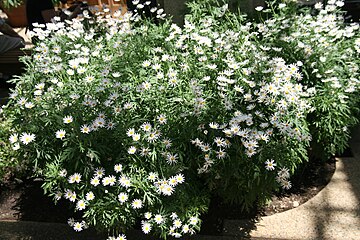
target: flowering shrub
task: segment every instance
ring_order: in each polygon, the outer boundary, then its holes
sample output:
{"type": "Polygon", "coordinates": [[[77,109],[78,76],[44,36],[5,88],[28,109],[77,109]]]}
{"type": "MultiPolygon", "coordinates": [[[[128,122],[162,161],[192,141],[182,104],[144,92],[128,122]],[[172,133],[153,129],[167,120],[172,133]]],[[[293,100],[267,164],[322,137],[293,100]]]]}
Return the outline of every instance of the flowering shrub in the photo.
{"type": "Polygon", "coordinates": [[[359,48],[359,23],[344,24],[344,14],[338,9],[344,5],[343,1],[331,0],[325,6],[321,3],[317,3],[313,10],[306,8],[299,10],[297,5],[293,3],[284,4],[280,7],[273,6],[278,12],[277,16],[257,25],[257,31],[265,47],[269,48],[272,55],[282,57],[294,63],[298,61],[304,77],[302,82],[310,87],[314,87],[316,92],[311,99],[313,110],[308,117],[309,126],[313,140],[312,147],[314,156],[326,160],[332,155],[343,152],[348,145],[350,130],[358,121],[357,117],[359,109],[359,68],[358,64],[359,48]]]}
{"type": "Polygon", "coordinates": [[[203,163],[198,169],[199,174],[203,175],[210,189],[214,189],[223,197],[231,201],[241,202],[245,207],[251,206],[256,200],[263,201],[278,184],[274,181],[277,173],[270,173],[275,160],[278,169],[284,168],[278,174],[277,180],[283,188],[290,188],[290,183],[287,178],[289,169],[293,171],[296,165],[307,157],[305,148],[309,139],[305,118],[309,106],[306,99],[308,94],[299,82],[301,78],[295,65],[287,65],[283,59],[269,57],[258,45],[249,24],[241,24],[242,18],[228,12],[225,7],[212,9],[211,2],[202,1],[203,5],[198,2],[190,6],[197,15],[190,15],[183,30],[175,29],[167,39],[174,43],[175,47],[186,53],[186,58],[181,62],[189,62],[191,76],[196,76],[203,81],[203,87],[199,89],[199,96],[205,99],[207,107],[199,113],[199,118],[205,119],[208,124],[199,125],[204,135],[193,140],[193,144],[199,149],[199,161],[203,163]],[[197,59],[198,63],[194,64],[192,59],[197,59]],[[211,91],[210,97],[203,97],[211,91]]]}
{"type": "MultiPolygon", "coordinates": [[[[190,12],[182,29],[166,20],[158,25],[145,20],[133,26],[126,17],[75,20],[67,24],[58,22],[47,24],[47,30],[36,29],[34,34],[41,40],[31,57],[25,59],[28,73],[14,80],[16,86],[3,113],[14,127],[9,131],[10,143],[19,160],[31,167],[34,173],[44,178],[43,190],[57,201],[64,199],[73,203],[75,211],[82,212],[82,219],[69,219],[69,225],[79,232],[90,225],[124,240],[123,232],[139,224],[145,234],[155,233],[164,238],[168,235],[176,237],[193,233],[200,228],[200,215],[206,211],[211,194],[218,194],[225,199],[238,202],[247,208],[257,202],[264,203],[273,190],[291,188],[290,176],[301,162],[307,160],[307,151],[311,138],[308,127],[309,114],[314,108],[316,84],[312,84],[302,64],[282,53],[281,48],[259,34],[260,25],[244,22],[243,17],[229,12],[226,6],[218,7],[213,0],[204,0],[189,4],[190,12]]],[[[279,34],[275,28],[271,33],[274,38],[279,34]]]]}
{"type": "MultiPolygon", "coordinates": [[[[129,29],[123,20],[112,19],[104,20],[97,23],[73,21],[71,25],[61,23],[47,24],[47,31],[36,30],[39,38],[44,40],[33,50],[37,53],[27,60],[28,74],[19,79],[15,90],[12,94],[9,108],[5,110],[13,113],[13,123],[17,130],[9,137],[21,157],[26,152],[25,159],[31,159],[35,174],[43,176],[45,181],[44,188],[56,201],[64,198],[74,203],[76,211],[83,211],[84,220],[70,220],[69,224],[78,232],[91,224],[102,230],[123,231],[136,224],[139,218],[143,218],[142,225],[144,233],[157,232],[163,236],[193,233],[200,225],[199,214],[207,208],[207,192],[202,189],[193,173],[187,169],[189,159],[184,154],[187,143],[181,140],[181,117],[182,107],[176,107],[181,100],[174,92],[173,86],[157,81],[146,73],[149,63],[142,58],[155,53],[153,49],[131,50],[147,37],[129,29]],[[134,58],[134,53],[143,57],[134,58]],[[191,185],[185,180],[192,179],[191,185]]],[[[164,61],[164,66],[170,75],[172,61],[164,61]]],[[[158,42],[153,37],[147,41],[149,46],[158,42]]],[[[191,86],[184,84],[185,97],[191,86]]],[[[154,37],[162,29],[154,28],[154,37]]]]}
{"type": "MultiPolygon", "coordinates": [[[[11,128],[11,125],[8,120],[1,117],[0,118],[0,183],[10,177],[11,175],[16,173],[18,176],[22,174],[23,174],[25,164],[21,164],[22,162],[17,159],[14,154],[12,150],[12,145],[9,141],[8,138],[8,134],[11,128]]],[[[11,139],[11,141],[15,142],[15,139],[11,139]]],[[[15,149],[17,146],[16,144],[15,149]]]]}

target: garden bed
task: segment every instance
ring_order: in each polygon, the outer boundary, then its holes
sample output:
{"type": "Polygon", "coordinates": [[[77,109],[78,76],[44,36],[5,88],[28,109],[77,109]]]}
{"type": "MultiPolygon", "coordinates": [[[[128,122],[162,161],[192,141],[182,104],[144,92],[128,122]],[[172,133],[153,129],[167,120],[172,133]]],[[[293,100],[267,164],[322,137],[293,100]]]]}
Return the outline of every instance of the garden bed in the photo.
{"type": "MultiPolygon", "coordinates": [[[[274,194],[271,198],[271,202],[267,205],[261,208],[253,208],[249,213],[243,212],[240,205],[227,205],[223,204],[217,199],[213,199],[210,206],[209,213],[204,216],[204,220],[201,231],[200,233],[208,235],[221,235],[223,228],[224,220],[236,220],[243,219],[248,221],[248,223],[254,223],[263,216],[268,216],[295,208],[308,201],[324,188],[329,182],[335,170],[335,159],[331,159],[326,162],[310,162],[303,167],[303,174],[293,177],[294,186],[290,191],[274,194]]],[[[249,229],[245,231],[250,231],[254,224],[248,224],[249,229]]]]}
{"type": "MultiPolygon", "coordinates": [[[[95,19],[85,14],[83,21],[74,20],[66,25],[59,22],[48,31],[39,30],[36,34],[44,41],[35,46],[32,57],[24,58],[26,73],[10,81],[17,85],[0,117],[0,139],[4,147],[0,151],[0,176],[6,174],[9,167],[28,174],[27,179],[41,177],[41,181],[25,181],[19,185],[9,186],[10,192],[4,198],[21,220],[67,222],[67,210],[75,209],[74,219],[68,223],[78,233],[90,226],[110,234],[109,239],[125,239],[124,233],[138,228],[147,235],[178,238],[199,232],[202,220],[206,221],[200,234],[225,234],[226,219],[250,219],[247,229],[252,229],[258,217],[280,212],[298,206],[316,194],[328,181],[334,168],[334,160],[328,167],[321,163],[347,147],[351,127],[358,123],[359,63],[360,44],[359,25],[353,24],[345,25],[339,7],[343,2],[329,2],[327,6],[319,3],[312,9],[301,9],[294,3],[257,8],[261,22],[254,22],[230,11],[227,4],[221,5],[215,0],[189,1],[189,10],[183,30],[166,19],[162,9],[155,9],[159,24],[141,20],[135,15],[123,19],[100,16],[95,19]],[[41,184],[47,195],[60,205],[58,211],[50,207],[44,211],[44,206],[51,203],[50,199],[39,200],[37,195],[42,196],[41,184]],[[217,196],[240,205],[225,205],[210,196],[217,196]],[[253,209],[244,215],[243,208],[253,209]],[[267,207],[258,210],[254,205],[267,207]]],[[[15,216],[10,212],[6,216],[15,216]]]]}
{"type": "MultiPolygon", "coordinates": [[[[221,203],[220,199],[216,198],[212,198],[209,211],[203,218],[203,223],[200,234],[207,235],[222,235],[224,220],[230,219],[235,220],[243,219],[253,223],[262,216],[267,216],[285,211],[296,207],[304,203],[316,195],[319,191],[325,187],[330,180],[335,170],[335,159],[331,159],[326,162],[321,162],[311,161],[303,167],[303,173],[293,177],[294,187],[286,193],[274,194],[270,203],[266,206],[259,209],[254,207],[249,213],[243,212],[240,205],[229,205],[221,203]]],[[[55,223],[66,223],[69,218],[74,216],[69,203],[62,200],[55,206],[51,198],[44,196],[41,186],[41,181],[36,181],[32,180],[22,181],[11,179],[1,186],[0,193],[0,220],[12,220],[31,221],[55,223]]],[[[249,225],[248,231],[252,230],[253,225],[249,225]]]]}

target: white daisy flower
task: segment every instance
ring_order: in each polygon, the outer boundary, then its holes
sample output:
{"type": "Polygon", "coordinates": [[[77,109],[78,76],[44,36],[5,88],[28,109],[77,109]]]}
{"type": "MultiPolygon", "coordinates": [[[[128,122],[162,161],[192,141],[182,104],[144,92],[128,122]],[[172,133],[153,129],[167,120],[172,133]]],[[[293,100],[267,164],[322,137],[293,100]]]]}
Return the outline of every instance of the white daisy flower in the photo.
{"type": "Polygon", "coordinates": [[[166,124],[167,120],[165,116],[165,115],[162,114],[158,116],[157,119],[158,120],[160,124],[166,124]]]}
{"type": "Polygon", "coordinates": [[[217,156],[218,159],[222,159],[226,157],[226,152],[221,149],[218,149],[220,150],[216,152],[217,156]]]}
{"type": "Polygon", "coordinates": [[[142,66],[145,67],[149,67],[151,64],[151,62],[147,60],[143,62],[142,66]]]}
{"type": "Polygon", "coordinates": [[[218,147],[224,146],[225,142],[225,140],[224,139],[220,137],[216,137],[214,140],[214,144],[215,142],[218,147]]]}
{"type": "Polygon", "coordinates": [[[82,66],[77,69],[77,73],[82,74],[86,72],[86,68],[82,66]]]}
{"type": "Polygon", "coordinates": [[[74,192],[73,192],[69,199],[71,202],[75,202],[77,197],[76,193],[74,192]]]}
{"type": "Polygon", "coordinates": [[[144,215],[144,216],[146,219],[150,219],[152,217],[152,213],[148,212],[147,211],[144,215]]]}
{"type": "Polygon", "coordinates": [[[34,93],[35,96],[41,96],[43,92],[42,90],[35,90],[34,93]]]}
{"type": "Polygon", "coordinates": [[[128,194],[126,193],[120,193],[118,196],[118,201],[119,199],[120,203],[125,203],[128,199],[128,194]]]}
{"type": "Polygon", "coordinates": [[[118,236],[116,240],[127,240],[126,236],[123,234],[122,234],[118,236]]]}
{"type": "Polygon", "coordinates": [[[190,231],[189,225],[185,224],[184,226],[183,224],[182,231],[182,232],[186,234],[187,233],[190,231]]]}
{"type": "Polygon", "coordinates": [[[26,145],[35,140],[35,134],[26,133],[22,133],[20,137],[20,141],[24,144],[26,145]]]}
{"type": "Polygon", "coordinates": [[[9,138],[10,143],[16,143],[18,140],[18,134],[12,134],[9,138]]]}
{"type": "Polygon", "coordinates": [[[95,78],[96,77],[92,76],[89,75],[85,77],[84,80],[86,82],[91,82],[95,80],[95,78]]]}
{"type": "Polygon", "coordinates": [[[137,150],[135,146],[131,146],[128,150],[128,153],[131,154],[135,154],[136,150],[137,150]]]}
{"type": "Polygon", "coordinates": [[[25,105],[27,101],[27,99],[22,97],[22,98],[19,99],[17,103],[20,105],[25,105]]]}
{"type": "Polygon", "coordinates": [[[95,177],[96,177],[100,178],[104,176],[105,172],[105,169],[103,168],[97,168],[95,171],[95,175],[94,173],[95,177]]]}
{"type": "Polygon", "coordinates": [[[160,135],[156,132],[152,132],[148,135],[147,140],[149,143],[153,143],[158,139],[160,135]]]}
{"type": "Polygon", "coordinates": [[[115,128],[116,124],[112,122],[108,122],[106,128],[110,130],[115,128]]]}
{"type": "Polygon", "coordinates": [[[126,134],[128,135],[126,136],[132,137],[135,133],[135,129],[134,128],[130,128],[131,129],[128,129],[126,134]]]}
{"type": "Polygon", "coordinates": [[[134,142],[135,141],[139,141],[141,137],[141,135],[139,134],[135,134],[132,136],[134,142]]]}
{"type": "Polygon", "coordinates": [[[100,127],[105,127],[106,121],[104,118],[99,117],[95,119],[94,124],[95,126],[100,127]]]}
{"type": "Polygon", "coordinates": [[[281,180],[281,184],[282,188],[287,189],[287,190],[291,188],[292,186],[291,182],[287,180],[283,180],[282,182],[281,180]]]}
{"type": "Polygon", "coordinates": [[[179,219],[175,219],[173,222],[173,226],[176,228],[180,228],[182,225],[182,221],[179,219]]]}
{"type": "Polygon", "coordinates": [[[32,102],[28,102],[25,104],[25,108],[30,109],[34,107],[35,106],[32,102]]]}
{"type": "Polygon", "coordinates": [[[117,173],[121,172],[123,168],[122,164],[116,164],[114,167],[114,171],[117,173]]]}
{"type": "Polygon", "coordinates": [[[83,230],[83,224],[79,222],[75,222],[73,226],[73,229],[78,232],[83,230]]]}
{"type": "Polygon", "coordinates": [[[88,192],[86,195],[86,199],[87,201],[91,201],[91,200],[95,199],[95,196],[93,192],[88,192]]]}
{"type": "Polygon", "coordinates": [[[86,205],[84,201],[83,200],[79,200],[77,203],[76,208],[77,210],[81,210],[80,211],[85,209],[86,207],[86,205]]]}
{"type": "Polygon", "coordinates": [[[279,177],[283,178],[287,179],[285,178],[290,178],[290,176],[289,169],[288,169],[284,167],[280,169],[277,174],[278,174],[279,177]]]}
{"type": "Polygon", "coordinates": [[[141,129],[142,129],[147,132],[149,132],[152,128],[151,124],[147,122],[145,122],[145,123],[141,125],[141,129]]]}
{"type": "Polygon", "coordinates": [[[102,183],[105,187],[106,186],[110,185],[110,178],[109,177],[105,177],[102,179],[102,183]]]}
{"type": "Polygon", "coordinates": [[[175,186],[179,183],[178,182],[175,176],[170,178],[169,177],[168,183],[169,181],[169,185],[174,187],[175,186]]]}
{"type": "Polygon", "coordinates": [[[115,176],[110,176],[103,178],[102,181],[103,186],[108,186],[108,185],[112,186],[116,183],[116,179],[115,176]]]}
{"type": "Polygon", "coordinates": [[[208,145],[210,144],[203,144],[201,147],[201,149],[203,152],[207,152],[211,150],[210,146],[208,145]]]}
{"type": "Polygon", "coordinates": [[[273,171],[275,169],[276,165],[276,162],[275,164],[274,160],[271,159],[270,161],[269,159],[265,161],[265,166],[266,170],[271,171],[273,171]]]}
{"type": "Polygon", "coordinates": [[[72,122],[73,122],[73,117],[69,115],[70,116],[67,116],[63,118],[63,122],[66,124],[68,124],[72,122]]]}
{"type": "Polygon", "coordinates": [[[143,204],[141,200],[139,199],[135,199],[133,200],[131,205],[133,209],[139,209],[143,207],[143,204]]]}
{"type": "Polygon", "coordinates": [[[150,153],[150,149],[148,148],[142,148],[140,154],[142,156],[148,156],[150,153]]]}
{"type": "Polygon", "coordinates": [[[150,174],[149,172],[148,180],[153,182],[156,181],[157,177],[158,179],[158,174],[157,174],[153,172],[151,172],[150,174]]]}
{"type": "Polygon", "coordinates": [[[175,189],[171,186],[167,184],[162,184],[161,186],[160,184],[160,188],[159,186],[161,192],[165,195],[167,196],[171,196],[173,194],[174,190],[175,189]]]}
{"type": "Polygon", "coordinates": [[[121,176],[119,180],[120,185],[126,188],[130,187],[131,185],[131,183],[130,178],[129,178],[126,176],[121,176]]]}
{"type": "Polygon", "coordinates": [[[147,234],[151,231],[152,227],[151,229],[151,224],[148,222],[143,222],[142,225],[142,231],[146,234],[147,234]]]}
{"type": "Polygon", "coordinates": [[[209,122],[209,127],[213,129],[218,129],[219,128],[219,124],[217,123],[211,122],[210,124],[209,122]]]}
{"type": "Polygon", "coordinates": [[[71,76],[75,74],[74,70],[70,69],[69,68],[66,72],[67,74],[71,76]]]}
{"type": "Polygon", "coordinates": [[[162,142],[165,146],[167,149],[171,147],[172,143],[170,139],[166,138],[165,137],[162,141],[162,142]]]}
{"type": "Polygon", "coordinates": [[[171,212],[173,213],[169,216],[174,220],[178,218],[178,216],[175,212],[171,212]]]}
{"type": "Polygon", "coordinates": [[[62,196],[62,192],[58,191],[55,195],[55,199],[56,201],[60,200],[62,196]]]}
{"type": "Polygon", "coordinates": [[[180,173],[175,176],[175,177],[178,183],[180,183],[180,184],[184,182],[185,180],[185,178],[183,174],[180,173]]]}
{"type": "Polygon", "coordinates": [[[174,87],[178,85],[178,80],[175,78],[170,78],[168,82],[170,86],[174,87]]]}
{"type": "Polygon", "coordinates": [[[90,182],[92,184],[90,185],[97,186],[101,183],[100,182],[99,178],[95,177],[93,178],[92,178],[90,182]]]}
{"type": "Polygon", "coordinates": [[[81,175],[78,173],[76,173],[70,176],[68,181],[70,182],[68,183],[80,183],[81,179],[81,175]]]}
{"type": "Polygon", "coordinates": [[[175,154],[168,153],[166,157],[167,159],[167,163],[169,164],[173,164],[177,163],[178,156],[179,155],[175,154]]]}
{"type": "Polygon", "coordinates": [[[191,225],[196,225],[199,221],[200,220],[196,217],[191,217],[189,221],[191,225]]]}
{"type": "Polygon", "coordinates": [[[143,82],[141,86],[142,86],[143,89],[148,90],[151,88],[151,83],[146,81],[144,82],[143,82]]]}
{"type": "Polygon", "coordinates": [[[160,224],[164,222],[164,219],[162,215],[158,214],[154,216],[154,221],[158,224],[160,224]]]}
{"type": "Polygon", "coordinates": [[[58,130],[55,135],[56,135],[56,138],[63,139],[65,137],[66,131],[64,130],[58,130]]]}
{"type": "Polygon", "coordinates": [[[87,125],[82,125],[80,129],[81,133],[87,134],[91,132],[91,128],[87,125]]]}

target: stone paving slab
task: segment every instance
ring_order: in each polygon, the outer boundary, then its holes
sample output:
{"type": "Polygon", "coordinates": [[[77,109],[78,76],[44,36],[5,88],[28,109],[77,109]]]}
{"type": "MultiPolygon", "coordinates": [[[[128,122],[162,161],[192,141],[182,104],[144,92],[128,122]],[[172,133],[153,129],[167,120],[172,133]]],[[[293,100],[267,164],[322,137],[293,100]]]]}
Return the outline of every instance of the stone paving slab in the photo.
{"type": "Polygon", "coordinates": [[[306,203],[295,209],[267,217],[263,217],[261,221],[256,225],[257,229],[251,233],[251,236],[257,237],[261,237],[265,239],[274,237],[278,238],[295,239],[319,239],[360,240],[360,208],[359,197],[353,191],[354,188],[359,188],[359,184],[355,184],[360,180],[359,172],[360,173],[358,159],[352,158],[343,159],[337,159],[337,168],[331,181],[320,193],[306,203]],[[353,167],[357,170],[356,178],[349,178],[349,174],[343,169],[353,167]]]}
{"type": "MultiPolygon", "coordinates": [[[[360,128],[356,128],[351,143],[352,152],[354,157],[348,158],[337,158],[335,172],[329,184],[314,197],[304,204],[294,209],[285,212],[262,218],[256,225],[256,230],[253,230],[250,234],[253,239],[287,239],[298,240],[296,239],[307,240],[359,240],[360,238],[360,128]]],[[[226,224],[235,224],[230,222],[226,224]]]]}

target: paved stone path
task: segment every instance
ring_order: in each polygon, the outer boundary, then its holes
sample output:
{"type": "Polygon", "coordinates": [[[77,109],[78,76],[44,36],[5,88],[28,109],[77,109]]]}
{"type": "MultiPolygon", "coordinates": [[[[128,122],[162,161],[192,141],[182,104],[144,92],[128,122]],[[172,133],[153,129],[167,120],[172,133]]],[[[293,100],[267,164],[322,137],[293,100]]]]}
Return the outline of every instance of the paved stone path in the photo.
{"type": "Polygon", "coordinates": [[[288,211],[263,218],[260,222],[256,224],[257,230],[250,233],[253,237],[268,239],[273,237],[284,239],[317,239],[360,240],[360,172],[360,158],[342,158],[337,160],[335,172],[330,183],[318,194],[307,202],[297,208],[288,211]]]}
{"type": "Polygon", "coordinates": [[[294,209],[285,212],[262,218],[256,225],[257,229],[249,233],[255,239],[293,239],[306,240],[310,239],[319,240],[360,240],[360,128],[354,129],[351,145],[353,157],[349,158],[337,158],[335,172],[329,184],[314,197],[304,204],[294,209]]]}

